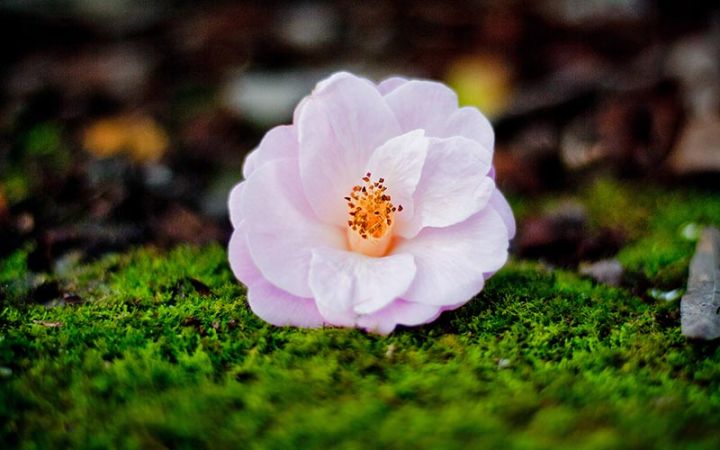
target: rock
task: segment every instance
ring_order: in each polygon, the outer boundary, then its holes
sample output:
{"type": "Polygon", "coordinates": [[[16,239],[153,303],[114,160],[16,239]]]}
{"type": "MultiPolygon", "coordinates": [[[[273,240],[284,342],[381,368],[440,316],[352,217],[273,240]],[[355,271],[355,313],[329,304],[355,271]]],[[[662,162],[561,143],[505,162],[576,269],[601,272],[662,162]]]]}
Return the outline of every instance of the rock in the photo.
{"type": "Polygon", "coordinates": [[[576,260],[578,245],[583,239],[587,232],[587,215],[583,206],[577,202],[565,201],[546,214],[527,218],[519,229],[515,242],[518,254],[526,258],[542,258],[558,264],[565,265],[571,264],[576,260]]]}
{"type": "Polygon", "coordinates": [[[704,229],[702,235],[690,264],[689,276],[686,294],[681,298],[681,323],[682,333],[689,338],[711,340],[720,337],[720,229],[709,227],[704,229]]]}
{"type": "Polygon", "coordinates": [[[720,172],[720,117],[704,117],[690,120],[685,127],[676,146],[669,159],[669,164],[672,171],[681,175],[703,172],[720,172]]]}
{"type": "Polygon", "coordinates": [[[623,233],[619,230],[607,228],[595,229],[590,226],[585,206],[575,201],[565,200],[546,211],[541,215],[527,217],[518,229],[518,233],[514,241],[515,250],[517,255],[523,258],[539,259],[568,268],[576,268],[581,261],[597,261],[615,255],[625,240],[623,233]]]}
{"type": "Polygon", "coordinates": [[[598,282],[614,286],[619,286],[624,272],[623,268],[617,259],[605,259],[589,264],[582,264],[580,267],[580,273],[589,277],[598,282]]]}
{"type": "Polygon", "coordinates": [[[665,71],[671,76],[679,80],[684,92],[683,97],[687,111],[692,117],[707,117],[717,114],[720,103],[720,59],[718,55],[720,51],[720,42],[717,29],[712,29],[705,33],[685,38],[672,45],[665,63],[665,71]]]}

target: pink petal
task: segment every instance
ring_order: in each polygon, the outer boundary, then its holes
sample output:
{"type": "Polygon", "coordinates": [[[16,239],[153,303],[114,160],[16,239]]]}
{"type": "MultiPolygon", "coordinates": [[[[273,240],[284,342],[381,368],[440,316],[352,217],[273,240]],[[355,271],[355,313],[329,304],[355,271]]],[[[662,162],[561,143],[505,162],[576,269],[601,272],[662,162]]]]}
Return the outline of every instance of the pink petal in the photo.
{"type": "Polygon", "coordinates": [[[267,132],[256,149],[251,152],[246,158],[243,168],[243,175],[246,180],[253,172],[267,162],[277,159],[291,158],[298,159],[299,147],[295,127],[290,125],[282,125],[274,128],[267,132]]]}
{"type": "Polygon", "coordinates": [[[230,218],[231,223],[234,228],[238,228],[242,220],[241,200],[245,187],[245,182],[241,182],[234,186],[229,195],[228,201],[228,205],[230,218]]]}
{"type": "Polygon", "coordinates": [[[510,206],[500,190],[496,189],[490,198],[489,203],[498,213],[500,215],[504,222],[508,231],[509,240],[515,237],[516,231],[516,224],[512,210],[510,206]]]}
{"type": "Polygon", "coordinates": [[[346,221],[347,215],[346,203],[343,199],[364,174],[364,170],[374,150],[390,138],[399,134],[399,124],[375,86],[367,80],[345,73],[340,73],[319,84],[310,98],[306,99],[298,115],[298,131],[300,146],[300,168],[304,189],[317,216],[326,222],[341,225],[346,221]]]}
{"type": "Polygon", "coordinates": [[[491,163],[491,154],[477,142],[461,137],[443,139],[431,138],[421,179],[417,186],[414,197],[414,214],[408,222],[398,227],[397,233],[406,238],[413,238],[423,227],[446,227],[461,222],[484,208],[495,188],[493,180],[487,176],[491,163]]]}
{"type": "Polygon", "coordinates": [[[232,234],[228,246],[228,259],[232,270],[237,279],[247,286],[259,280],[262,276],[251,258],[247,244],[246,235],[243,229],[236,229],[232,234]]]}
{"type": "Polygon", "coordinates": [[[293,296],[277,288],[268,282],[262,279],[249,286],[247,296],[249,305],[253,312],[265,321],[277,326],[293,326],[310,328],[321,327],[324,323],[324,319],[319,313],[313,299],[293,296]]]}
{"type": "Polygon", "coordinates": [[[343,230],[319,222],[313,213],[305,197],[298,174],[297,161],[286,159],[267,162],[253,173],[247,181],[241,207],[245,217],[244,226],[247,232],[247,240],[252,258],[265,278],[279,288],[299,297],[312,297],[308,282],[311,253],[310,249],[319,246],[344,248],[346,238],[343,230]]]}
{"type": "Polygon", "coordinates": [[[304,97],[303,97],[295,108],[293,112],[293,119],[292,121],[295,126],[299,123],[299,118],[305,105],[310,98],[311,96],[309,95],[304,97]]]}
{"type": "Polygon", "coordinates": [[[373,153],[367,167],[367,172],[372,173],[374,179],[383,177],[394,205],[403,205],[404,213],[398,215],[399,218],[412,217],[413,205],[413,195],[420,179],[428,148],[429,142],[422,130],[416,130],[391,139],[381,146],[373,153]]]}
{"type": "Polygon", "coordinates": [[[336,325],[353,326],[358,315],[371,313],[381,309],[403,294],[411,284],[415,274],[415,265],[410,254],[401,254],[380,258],[373,258],[358,253],[322,248],[315,248],[313,254],[310,269],[310,286],[320,312],[327,321],[336,325]]]}
{"type": "Polygon", "coordinates": [[[368,331],[384,335],[391,333],[397,325],[414,326],[431,322],[437,318],[442,311],[441,307],[410,302],[399,299],[394,301],[389,305],[382,309],[369,315],[360,316],[357,320],[357,326],[365,329],[368,331]]]}
{"type": "Polygon", "coordinates": [[[442,132],[449,117],[458,107],[457,95],[449,88],[441,83],[429,81],[411,80],[393,90],[384,97],[401,126],[403,132],[418,129],[426,130],[428,136],[438,136],[442,132]]]}
{"type": "Polygon", "coordinates": [[[446,228],[426,228],[413,239],[401,241],[394,250],[395,254],[407,253],[414,256],[417,267],[417,273],[413,284],[403,297],[409,301],[430,305],[457,305],[470,299],[482,289],[484,282],[484,273],[497,271],[506,261],[508,254],[508,234],[502,218],[493,208],[487,208],[462,223],[446,228]]]}
{"type": "Polygon", "coordinates": [[[382,81],[378,85],[378,89],[380,93],[384,96],[388,94],[400,86],[408,82],[406,78],[395,76],[386,79],[382,81]]]}
{"type": "Polygon", "coordinates": [[[480,143],[488,150],[492,153],[494,146],[494,132],[492,126],[488,120],[477,108],[471,107],[463,107],[453,112],[447,119],[441,131],[436,137],[443,137],[462,136],[480,143]]]}

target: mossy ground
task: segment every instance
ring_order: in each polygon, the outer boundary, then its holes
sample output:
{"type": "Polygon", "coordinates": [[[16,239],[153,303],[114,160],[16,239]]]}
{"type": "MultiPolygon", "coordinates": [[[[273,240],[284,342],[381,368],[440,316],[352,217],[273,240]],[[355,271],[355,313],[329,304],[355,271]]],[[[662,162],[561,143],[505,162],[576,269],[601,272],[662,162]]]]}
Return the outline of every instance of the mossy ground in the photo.
{"type": "Polygon", "coordinates": [[[688,261],[693,252],[692,231],[696,224],[720,224],[720,201],[711,194],[599,182],[579,194],[588,208],[593,226],[622,226],[633,241],[618,256],[627,269],[628,287],[612,288],[531,262],[511,261],[472,303],[424,327],[398,330],[387,338],[345,329],[302,330],[270,327],[254,316],[246,306],[243,289],[227,268],[225,250],[217,245],[203,248],[181,247],[168,252],[145,248],[64,269],[61,275],[28,274],[23,251],[0,263],[0,448],[61,448],[498,448],[509,449],[720,448],[720,349],[717,345],[687,342],[679,331],[678,304],[642,295],[645,288],[671,289],[684,287],[688,261]],[[75,292],[83,302],[53,307],[32,303],[30,291],[38,276],[56,280],[65,292],[75,292]]]}

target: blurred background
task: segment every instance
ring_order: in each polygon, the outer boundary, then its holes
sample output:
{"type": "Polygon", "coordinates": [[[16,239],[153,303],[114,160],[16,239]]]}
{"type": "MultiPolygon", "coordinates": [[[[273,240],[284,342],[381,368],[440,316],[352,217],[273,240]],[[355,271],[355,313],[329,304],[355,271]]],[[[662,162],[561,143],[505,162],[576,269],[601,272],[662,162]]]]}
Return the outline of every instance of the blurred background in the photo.
{"type": "Polygon", "coordinates": [[[442,80],[454,88],[463,104],[477,106],[490,117],[498,133],[495,161],[500,187],[507,192],[522,222],[513,250],[519,256],[546,258],[565,266],[615,253],[625,238],[615,229],[585,232],[582,207],[566,201],[549,214],[533,215],[522,212],[525,199],[573,192],[600,177],[641,180],[663,185],[718,189],[720,182],[720,8],[716,2],[625,0],[455,1],[269,1],[243,2],[107,0],[1,0],[0,5],[0,259],[21,247],[31,249],[30,266],[33,271],[60,270],[64,265],[143,243],[165,247],[180,243],[226,242],[230,231],[226,207],[227,193],[240,178],[243,159],[272,125],[290,122],[293,107],[319,80],[337,69],[349,70],[377,80],[393,74],[442,80]]]}

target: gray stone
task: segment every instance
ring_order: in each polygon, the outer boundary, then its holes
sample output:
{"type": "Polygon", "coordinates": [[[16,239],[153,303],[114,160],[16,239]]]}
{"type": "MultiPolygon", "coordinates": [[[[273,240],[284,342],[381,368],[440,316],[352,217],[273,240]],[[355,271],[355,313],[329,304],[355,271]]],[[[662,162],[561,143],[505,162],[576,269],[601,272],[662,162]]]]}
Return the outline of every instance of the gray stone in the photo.
{"type": "Polygon", "coordinates": [[[683,130],[675,147],[668,160],[670,168],[676,173],[682,175],[700,172],[720,172],[720,117],[710,117],[690,119],[683,130]]]}
{"type": "Polygon", "coordinates": [[[606,259],[588,264],[581,264],[580,269],[580,274],[588,276],[598,282],[614,286],[619,286],[621,282],[624,271],[622,266],[617,259],[606,259]]]}
{"type": "Polygon", "coordinates": [[[707,227],[703,231],[690,265],[689,276],[686,294],[681,299],[681,328],[684,335],[689,338],[711,340],[720,337],[720,231],[713,227],[707,227]]]}

